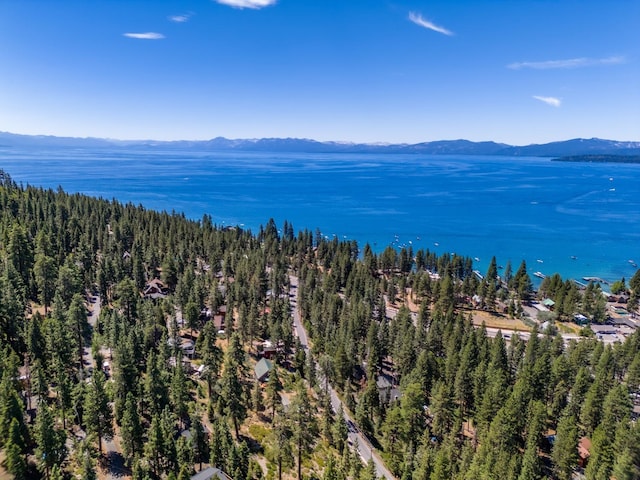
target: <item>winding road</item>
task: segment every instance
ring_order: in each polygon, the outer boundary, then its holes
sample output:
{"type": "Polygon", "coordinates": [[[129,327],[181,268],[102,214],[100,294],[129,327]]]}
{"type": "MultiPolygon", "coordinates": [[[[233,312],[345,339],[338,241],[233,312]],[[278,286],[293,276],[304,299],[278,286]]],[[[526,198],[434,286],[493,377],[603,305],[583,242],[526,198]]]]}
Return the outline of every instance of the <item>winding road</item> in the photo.
{"type": "MultiPolygon", "coordinates": [[[[369,441],[357,426],[353,418],[350,416],[334,388],[330,384],[328,389],[334,413],[340,411],[340,407],[343,406],[344,417],[348,427],[348,436],[351,446],[357,446],[359,456],[366,463],[373,459],[377,476],[389,480],[396,480],[396,477],[388,470],[383,461],[376,452],[369,441]]],[[[290,284],[290,298],[292,309],[293,322],[297,336],[304,350],[309,354],[308,349],[308,335],[301,321],[300,315],[297,304],[298,282],[298,277],[291,275],[289,276],[290,284]]]]}
{"type": "MultiPolygon", "coordinates": [[[[99,479],[110,480],[119,480],[128,475],[129,471],[125,465],[124,458],[119,447],[119,440],[114,437],[110,440],[104,439],[102,443],[104,458],[106,462],[103,466],[105,471],[100,472],[99,479]]],[[[101,299],[100,295],[88,296],[89,309],[87,321],[91,328],[91,336],[95,329],[100,315],[101,307],[101,299]]],[[[102,365],[96,365],[93,355],[90,342],[89,345],[84,347],[83,356],[83,363],[86,368],[90,367],[92,371],[97,368],[102,368],[102,365]]],[[[105,359],[112,360],[105,354],[108,352],[103,352],[105,359]]]]}

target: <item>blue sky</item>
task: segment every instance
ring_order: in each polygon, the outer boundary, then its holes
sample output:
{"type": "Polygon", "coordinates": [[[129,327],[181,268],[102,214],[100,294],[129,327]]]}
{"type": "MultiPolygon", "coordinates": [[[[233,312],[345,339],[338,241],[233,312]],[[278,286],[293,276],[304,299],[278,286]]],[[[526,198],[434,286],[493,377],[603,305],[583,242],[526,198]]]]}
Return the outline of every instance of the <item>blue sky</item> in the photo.
{"type": "Polygon", "coordinates": [[[464,0],[405,1],[397,0],[184,0],[180,1],[102,0],[3,0],[0,5],[0,130],[19,133],[140,139],[180,139],[294,137],[363,142],[415,142],[448,139],[492,140],[519,145],[585,137],[640,141],[640,2],[636,0],[464,0]]]}

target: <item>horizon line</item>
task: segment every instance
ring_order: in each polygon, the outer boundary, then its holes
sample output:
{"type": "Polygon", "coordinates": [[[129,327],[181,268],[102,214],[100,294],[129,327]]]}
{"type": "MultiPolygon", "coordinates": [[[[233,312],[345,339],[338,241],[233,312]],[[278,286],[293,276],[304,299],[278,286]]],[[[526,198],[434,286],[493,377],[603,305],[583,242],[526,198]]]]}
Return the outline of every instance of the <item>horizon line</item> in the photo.
{"type": "Polygon", "coordinates": [[[365,142],[346,140],[319,140],[308,137],[279,136],[275,137],[237,137],[233,138],[220,135],[208,138],[190,139],[181,138],[181,139],[164,140],[149,138],[140,138],[126,139],[110,137],[39,134],[18,133],[0,130],[0,134],[5,134],[26,137],[38,137],[79,140],[98,140],[112,142],[132,143],[141,142],[173,143],[184,142],[208,142],[213,140],[222,139],[232,141],[252,141],[256,142],[262,140],[295,140],[313,142],[321,144],[332,144],[378,146],[412,146],[431,143],[464,141],[472,143],[493,143],[507,147],[523,147],[565,142],[575,140],[598,140],[625,143],[636,143],[640,144],[640,140],[624,140],[596,137],[575,137],[543,142],[535,142],[524,144],[513,144],[492,140],[470,140],[462,137],[446,139],[426,140],[411,142],[377,141],[365,142]]]}

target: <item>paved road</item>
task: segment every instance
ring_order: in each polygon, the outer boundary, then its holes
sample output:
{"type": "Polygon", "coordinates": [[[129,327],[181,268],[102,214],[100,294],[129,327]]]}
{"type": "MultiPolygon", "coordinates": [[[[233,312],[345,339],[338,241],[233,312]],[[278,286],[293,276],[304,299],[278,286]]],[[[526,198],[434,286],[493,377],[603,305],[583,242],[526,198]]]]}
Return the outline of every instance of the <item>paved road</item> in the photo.
{"type": "MultiPolygon", "coordinates": [[[[344,417],[349,430],[348,437],[352,445],[357,445],[359,455],[366,464],[372,457],[375,465],[377,476],[390,480],[395,480],[394,475],[387,469],[382,460],[372,447],[370,443],[367,439],[360,431],[352,417],[348,414],[334,388],[329,385],[329,394],[334,412],[339,412],[341,404],[343,407],[344,417]]],[[[308,338],[307,333],[301,321],[297,305],[298,279],[296,276],[290,276],[290,295],[292,310],[293,321],[296,333],[303,348],[308,351],[308,338]]],[[[320,374],[318,380],[323,381],[320,374]]]]}
{"type": "Polygon", "coordinates": [[[130,470],[125,465],[125,461],[119,447],[119,439],[115,438],[111,440],[103,440],[103,445],[104,455],[107,463],[106,466],[104,480],[120,480],[124,477],[130,475],[130,470]]]}
{"type": "MultiPolygon", "coordinates": [[[[515,330],[501,329],[490,327],[486,327],[487,336],[491,338],[495,338],[499,330],[503,338],[508,342],[512,336],[517,335],[524,341],[528,341],[531,335],[530,332],[516,331],[515,330]]],[[[562,333],[561,336],[566,346],[572,339],[578,341],[585,338],[575,334],[562,333]]],[[[540,337],[544,336],[544,333],[541,332],[537,335],[540,337]]]]}
{"type": "MultiPolygon", "coordinates": [[[[99,295],[89,296],[87,298],[89,304],[87,321],[90,326],[91,335],[93,335],[93,331],[96,327],[98,319],[100,315],[101,307],[101,300],[99,295]]],[[[96,366],[91,347],[91,340],[83,346],[83,355],[82,359],[85,379],[87,378],[96,366]]]]}
{"type": "MultiPolygon", "coordinates": [[[[100,478],[106,480],[120,480],[130,473],[125,464],[119,445],[119,440],[115,438],[111,440],[102,440],[103,452],[106,463],[104,471],[100,478]]],[[[89,308],[87,321],[91,328],[91,335],[96,327],[100,315],[101,307],[101,297],[98,295],[88,297],[89,303],[89,308]]],[[[84,347],[83,358],[83,363],[85,368],[102,368],[102,365],[96,365],[91,348],[91,342],[84,347]]],[[[103,354],[108,353],[103,350],[103,354]]]]}

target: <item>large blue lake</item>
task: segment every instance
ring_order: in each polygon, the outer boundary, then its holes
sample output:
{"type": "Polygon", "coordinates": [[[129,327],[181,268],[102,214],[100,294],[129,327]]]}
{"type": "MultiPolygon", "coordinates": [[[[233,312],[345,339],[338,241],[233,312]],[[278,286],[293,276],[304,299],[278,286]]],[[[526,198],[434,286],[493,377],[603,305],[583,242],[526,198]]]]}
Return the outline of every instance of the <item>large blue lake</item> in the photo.
{"type": "Polygon", "coordinates": [[[242,225],[255,231],[272,216],[280,226],[285,219],[293,223],[295,229],[320,229],[324,235],[357,240],[361,246],[368,241],[377,252],[391,244],[428,248],[440,253],[455,252],[477,258],[476,264],[483,272],[494,254],[501,266],[510,260],[515,269],[524,258],[530,272],[559,273],[564,277],[599,276],[609,280],[632,276],[636,270],[630,261],[640,261],[640,165],[560,163],[544,158],[354,154],[287,154],[216,152],[145,151],[118,149],[26,149],[0,148],[0,166],[18,182],[76,192],[143,205],[149,208],[181,212],[197,220],[206,212],[220,225],[242,225]]]}

